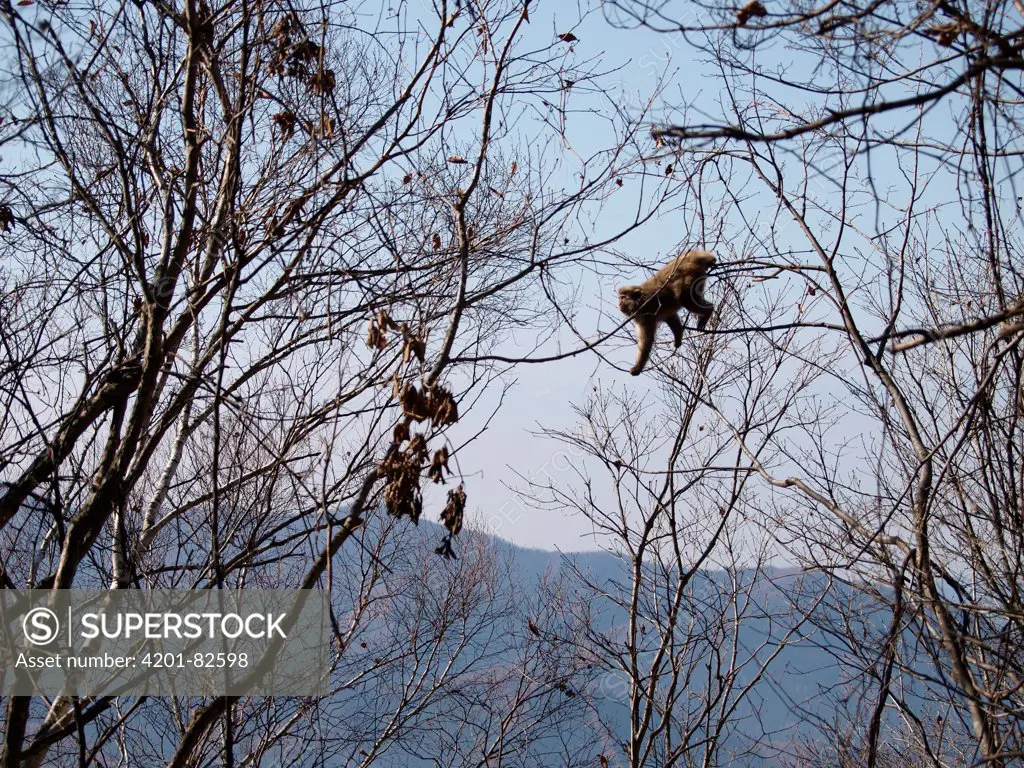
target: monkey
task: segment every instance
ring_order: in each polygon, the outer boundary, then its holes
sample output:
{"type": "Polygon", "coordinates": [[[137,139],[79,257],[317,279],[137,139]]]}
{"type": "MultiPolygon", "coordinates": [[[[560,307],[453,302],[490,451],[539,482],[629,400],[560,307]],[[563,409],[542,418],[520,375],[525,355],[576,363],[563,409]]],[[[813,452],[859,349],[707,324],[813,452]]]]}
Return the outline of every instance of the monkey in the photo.
{"type": "Polygon", "coordinates": [[[691,250],[683,253],[661,268],[650,279],[639,285],[619,288],[619,310],[634,320],[637,340],[637,354],[636,361],[630,372],[633,377],[641,373],[649,359],[658,325],[662,321],[672,330],[675,349],[682,344],[683,326],[677,313],[683,308],[698,317],[696,328],[702,330],[713,313],[714,307],[705,297],[703,292],[706,274],[716,261],[716,257],[708,251],[691,250]]]}

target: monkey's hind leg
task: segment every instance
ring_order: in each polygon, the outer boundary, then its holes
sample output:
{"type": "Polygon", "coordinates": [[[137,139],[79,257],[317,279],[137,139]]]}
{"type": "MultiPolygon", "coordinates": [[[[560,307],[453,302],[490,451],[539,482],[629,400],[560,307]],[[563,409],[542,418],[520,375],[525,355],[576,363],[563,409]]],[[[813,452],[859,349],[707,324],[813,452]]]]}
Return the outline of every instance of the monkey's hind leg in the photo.
{"type": "Polygon", "coordinates": [[[714,312],[715,307],[712,303],[708,301],[704,294],[704,290],[706,283],[706,278],[702,278],[694,287],[692,306],[687,308],[698,317],[696,326],[697,330],[703,330],[714,312]]]}
{"type": "Polygon", "coordinates": [[[696,326],[696,330],[703,330],[714,312],[713,307],[709,306],[701,310],[698,314],[698,320],[696,326]]]}
{"type": "Polygon", "coordinates": [[[674,339],[674,346],[678,349],[682,343],[683,332],[684,330],[682,323],[678,315],[674,314],[665,318],[665,322],[672,331],[674,339]]]}

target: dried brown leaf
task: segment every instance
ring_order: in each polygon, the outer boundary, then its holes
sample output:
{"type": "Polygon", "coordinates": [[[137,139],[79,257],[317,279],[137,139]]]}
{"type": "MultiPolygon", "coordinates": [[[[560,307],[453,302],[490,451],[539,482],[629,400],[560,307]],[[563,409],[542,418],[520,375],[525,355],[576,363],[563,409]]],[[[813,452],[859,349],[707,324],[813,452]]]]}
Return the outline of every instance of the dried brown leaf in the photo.
{"type": "Polygon", "coordinates": [[[435,425],[441,426],[456,423],[459,417],[456,402],[451,393],[441,387],[434,387],[429,394],[427,406],[428,405],[430,416],[435,425]]]}
{"type": "Polygon", "coordinates": [[[766,16],[767,12],[763,4],[758,0],[752,0],[736,11],[736,25],[743,26],[752,18],[761,18],[766,16]]]}
{"type": "Polygon", "coordinates": [[[414,334],[405,326],[403,326],[404,341],[403,356],[403,362],[408,364],[414,356],[422,365],[425,361],[426,344],[424,340],[414,334]]]}
{"type": "Polygon", "coordinates": [[[943,47],[951,47],[954,42],[964,28],[964,25],[958,21],[955,21],[933,26],[925,30],[925,32],[935,38],[937,43],[943,47]]]}
{"type": "Polygon", "coordinates": [[[286,110],[275,113],[271,116],[271,120],[278,126],[281,131],[282,139],[287,140],[292,136],[296,127],[297,119],[295,114],[286,110]]]}
{"type": "Polygon", "coordinates": [[[432,459],[428,474],[435,484],[444,483],[444,473],[447,472],[450,474],[450,470],[448,466],[449,453],[446,446],[443,446],[435,452],[432,459]]]}

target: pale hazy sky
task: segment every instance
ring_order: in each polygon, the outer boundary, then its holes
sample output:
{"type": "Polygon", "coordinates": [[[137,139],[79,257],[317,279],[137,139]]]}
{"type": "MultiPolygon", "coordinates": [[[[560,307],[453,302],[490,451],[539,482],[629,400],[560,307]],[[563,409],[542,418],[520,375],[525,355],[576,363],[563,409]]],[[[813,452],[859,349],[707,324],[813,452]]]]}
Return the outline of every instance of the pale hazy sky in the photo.
{"type": "MultiPolygon", "coordinates": [[[[513,490],[525,488],[523,477],[548,478],[561,484],[579,482],[567,468],[564,445],[535,435],[543,427],[568,430],[579,422],[571,406],[582,403],[598,381],[604,390],[613,387],[647,388],[653,385],[649,376],[631,377],[627,372],[636,351],[624,336],[603,345],[600,351],[624,370],[617,370],[590,351],[560,362],[519,365],[509,377],[516,381],[487,431],[457,458],[464,477],[469,501],[469,521],[521,546],[568,551],[597,549],[597,544],[585,519],[530,508],[513,490]]],[[[581,61],[600,55],[603,70],[622,68],[604,79],[618,104],[639,114],[642,100],[648,98],[667,77],[666,102],[671,104],[683,88],[693,91],[701,66],[691,60],[681,39],[640,30],[614,30],[597,10],[579,23],[580,11],[573,5],[540,4],[531,7],[530,35],[540,41],[570,30],[578,37],[572,55],[581,61]]],[[[587,336],[597,336],[621,322],[615,304],[617,286],[626,282],[611,276],[604,278],[580,274],[584,288],[593,294],[581,297],[580,331],[587,336]]],[[[622,251],[654,268],[687,234],[679,230],[679,211],[651,222],[616,245],[622,251]]],[[[467,434],[479,428],[480,421],[492,412],[495,399],[477,405],[467,423],[459,425],[467,434]]],[[[428,490],[426,509],[435,511],[444,503],[428,490]]],[[[580,343],[565,335],[561,351],[577,348],[580,343]]],[[[669,353],[664,334],[654,359],[669,353]]],[[[591,121],[594,133],[602,131],[599,118],[574,118],[591,121]]],[[[641,271],[626,268],[633,277],[646,278],[641,271]]],[[[706,81],[717,97],[717,83],[710,78],[706,81]]],[[[664,117],[664,111],[655,111],[653,117],[664,117]]]]}

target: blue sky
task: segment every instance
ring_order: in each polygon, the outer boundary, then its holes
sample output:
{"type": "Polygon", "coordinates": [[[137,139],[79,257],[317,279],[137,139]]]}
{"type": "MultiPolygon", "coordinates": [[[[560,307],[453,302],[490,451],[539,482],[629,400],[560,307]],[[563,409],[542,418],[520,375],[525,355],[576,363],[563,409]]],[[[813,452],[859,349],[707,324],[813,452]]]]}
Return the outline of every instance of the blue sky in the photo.
{"type": "MultiPolygon", "coordinates": [[[[658,397],[656,380],[649,371],[635,379],[626,372],[634,354],[631,340],[623,333],[596,352],[589,352],[560,362],[518,366],[507,378],[515,381],[486,432],[457,457],[469,496],[470,517],[489,531],[523,546],[573,551],[597,548],[586,520],[532,508],[515,494],[530,478],[578,486],[563,444],[538,436],[541,427],[569,431],[579,420],[572,405],[583,403],[597,385],[603,392],[626,388],[652,400],[658,397]]],[[[951,169],[940,169],[930,157],[887,147],[857,159],[844,199],[835,183],[841,175],[832,170],[843,158],[827,143],[811,147],[813,168],[806,178],[800,140],[787,144],[793,155],[780,151],[789,189],[799,191],[805,183],[809,221],[828,246],[839,237],[840,271],[852,279],[863,272],[870,278],[850,295],[859,304],[858,320],[870,330],[872,318],[865,310],[873,296],[885,306],[887,289],[877,265],[899,243],[887,243],[876,235],[899,224],[908,204],[912,184],[904,174],[918,174],[913,232],[924,248],[941,245],[949,232],[965,231],[951,169]],[[839,233],[831,208],[839,210],[849,226],[839,233]]],[[[771,260],[774,246],[798,261],[815,261],[800,230],[759,183],[747,184],[741,175],[724,183],[749,195],[708,216],[721,216],[725,241],[707,240],[689,228],[700,219],[686,197],[668,204],[656,219],[620,241],[606,263],[577,275],[577,326],[584,338],[595,338],[620,322],[614,303],[616,286],[645,277],[683,244],[706,247],[725,259],[754,255],[771,260]],[[767,233],[767,243],[751,239],[751,232],[767,233]]],[[[703,113],[701,123],[723,119],[721,81],[713,64],[702,60],[680,35],[612,27],[598,10],[581,16],[579,5],[532,4],[527,43],[547,44],[558,33],[570,31],[579,39],[566,54],[568,61],[601,57],[606,92],[618,107],[638,115],[652,93],[663,93],[650,110],[650,122],[671,122],[680,115],[679,106],[695,103],[703,113]]],[[[847,357],[809,393],[842,413],[824,448],[837,450],[852,478],[871,456],[875,424],[862,420],[851,406],[849,392],[832,377],[857,370],[855,358],[847,357]]],[[[788,313],[800,303],[806,310],[801,319],[837,320],[826,299],[806,297],[802,282],[776,284],[748,292],[744,300],[782,303],[788,313]]],[[[580,112],[570,114],[569,134],[581,156],[608,140],[607,120],[580,112]]],[[[791,51],[780,38],[757,50],[758,61],[788,69],[810,64],[805,55],[791,51]]],[[[952,141],[954,125],[951,119],[963,105],[950,101],[928,114],[928,135],[952,141]]],[[[461,430],[476,430],[497,404],[501,388],[493,388],[461,430]]],[[[904,112],[873,119],[875,131],[913,125],[916,113],[904,112]]],[[[799,110],[814,97],[794,89],[780,94],[780,104],[799,110]]],[[[611,205],[594,222],[593,240],[618,223],[611,205]]],[[[566,332],[544,352],[577,348],[580,343],[566,332]]],[[[633,211],[638,181],[623,188],[622,211],[633,211]]],[[[664,328],[654,360],[672,354],[664,328]]],[[[830,64],[818,61],[826,79],[830,64]]],[[[906,307],[901,326],[912,322],[906,307]]],[[[427,509],[441,507],[428,497],[427,509]]],[[[644,152],[656,154],[652,141],[644,152]]]]}

